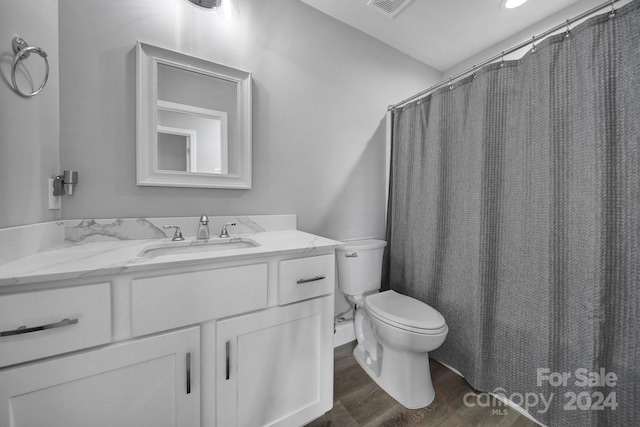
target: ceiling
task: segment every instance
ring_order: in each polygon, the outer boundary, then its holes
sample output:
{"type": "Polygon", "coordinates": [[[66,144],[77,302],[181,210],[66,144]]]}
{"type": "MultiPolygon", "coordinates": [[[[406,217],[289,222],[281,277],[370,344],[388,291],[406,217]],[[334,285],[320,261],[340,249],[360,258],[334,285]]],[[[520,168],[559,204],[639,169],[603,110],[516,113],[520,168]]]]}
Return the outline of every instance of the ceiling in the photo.
{"type": "MultiPolygon", "coordinates": [[[[580,0],[530,0],[518,9],[505,9],[501,7],[501,0],[413,0],[392,18],[367,5],[368,0],[300,0],[308,5],[373,37],[422,62],[442,72],[451,68],[478,53],[580,0]]],[[[392,3],[400,0],[389,0],[385,3],[392,3]]]]}

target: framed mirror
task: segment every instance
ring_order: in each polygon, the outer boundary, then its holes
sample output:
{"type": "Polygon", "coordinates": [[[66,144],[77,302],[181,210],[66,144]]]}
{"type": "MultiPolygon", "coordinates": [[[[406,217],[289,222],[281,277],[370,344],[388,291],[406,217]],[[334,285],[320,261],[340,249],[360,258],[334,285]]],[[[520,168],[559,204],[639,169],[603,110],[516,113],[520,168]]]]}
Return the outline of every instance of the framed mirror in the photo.
{"type": "Polygon", "coordinates": [[[247,189],[251,189],[251,73],[155,46],[137,42],[137,184],[143,186],[160,186],[247,189]]]}

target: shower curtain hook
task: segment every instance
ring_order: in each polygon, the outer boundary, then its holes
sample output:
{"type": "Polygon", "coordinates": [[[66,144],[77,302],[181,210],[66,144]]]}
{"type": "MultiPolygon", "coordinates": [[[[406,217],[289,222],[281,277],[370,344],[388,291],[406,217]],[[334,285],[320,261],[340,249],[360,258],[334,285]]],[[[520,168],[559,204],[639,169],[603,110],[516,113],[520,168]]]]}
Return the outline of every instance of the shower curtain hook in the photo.
{"type": "Polygon", "coordinates": [[[477,76],[476,71],[476,65],[473,65],[472,69],[473,69],[472,77],[474,80],[477,76]]]}
{"type": "Polygon", "coordinates": [[[452,76],[450,76],[449,81],[449,90],[452,90],[453,88],[452,80],[452,76]]]}
{"type": "Polygon", "coordinates": [[[565,37],[567,37],[567,38],[571,35],[570,26],[570,21],[568,18],[566,21],[566,26],[565,37]]]}
{"type": "Polygon", "coordinates": [[[532,38],[532,47],[531,52],[534,53],[536,52],[536,46],[535,39],[535,35],[533,35],[532,38]]]}
{"type": "Polygon", "coordinates": [[[498,66],[503,67],[505,63],[504,59],[505,51],[502,51],[501,60],[500,65],[498,66]]]}
{"type": "Polygon", "coordinates": [[[611,0],[611,12],[609,14],[609,18],[614,18],[616,15],[616,10],[614,5],[615,1],[616,0],[611,0]]]}

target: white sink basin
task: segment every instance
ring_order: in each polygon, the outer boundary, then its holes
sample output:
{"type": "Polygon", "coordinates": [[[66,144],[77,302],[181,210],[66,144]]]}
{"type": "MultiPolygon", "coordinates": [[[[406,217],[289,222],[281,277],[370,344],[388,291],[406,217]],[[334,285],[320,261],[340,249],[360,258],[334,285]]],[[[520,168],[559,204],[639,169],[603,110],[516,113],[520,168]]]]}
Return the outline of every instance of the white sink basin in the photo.
{"type": "Polygon", "coordinates": [[[229,239],[199,240],[172,241],[148,245],[137,256],[147,258],[155,258],[160,256],[203,253],[225,251],[230,250],[251,248],[260,246],[252,241],[247,239],[237,238],[229,239]]]}

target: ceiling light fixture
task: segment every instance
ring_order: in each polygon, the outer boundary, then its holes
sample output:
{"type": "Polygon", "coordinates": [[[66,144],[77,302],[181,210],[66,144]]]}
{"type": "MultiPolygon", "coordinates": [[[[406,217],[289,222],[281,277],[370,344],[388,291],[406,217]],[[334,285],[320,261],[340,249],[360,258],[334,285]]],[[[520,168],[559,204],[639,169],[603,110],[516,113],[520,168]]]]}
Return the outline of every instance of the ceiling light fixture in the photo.
{"type": "Polygon", "coordinates": [[[516,8],[524,4],[527,0],[503,0],[502,5],[503,7],[507,9],[511,9],[516,8]]]}
{"type": "Polygon", "coordinates": [[[210,9],[220,7],[221,0],[188,0],[192,3],[196,5],[201,7],[210,9]]]}
{"type": "Polygon", "coordinates": [[[240,14],[237,0],[188,0],[192,3],[200,7],[208,9],[214,9],[219,12],[223,14],[227,20],[232,20],[237,18],[240,14]]]}

